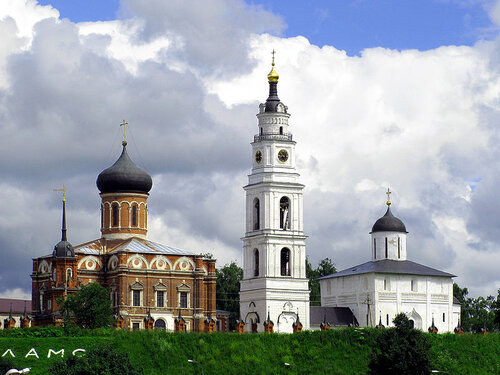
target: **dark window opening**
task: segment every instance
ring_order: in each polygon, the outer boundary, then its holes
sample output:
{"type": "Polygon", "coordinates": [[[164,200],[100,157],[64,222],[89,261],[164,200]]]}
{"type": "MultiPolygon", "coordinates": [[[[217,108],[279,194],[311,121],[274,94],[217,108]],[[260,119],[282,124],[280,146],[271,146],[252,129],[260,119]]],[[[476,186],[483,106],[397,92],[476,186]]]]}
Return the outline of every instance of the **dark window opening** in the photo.
{"type": "Polygon", "coordinates": [[[160,319],[157,319],[154,324],[154,328],[160,330],[165,330],[166,328],[166,324],[164,320],[160,319]]]}
{"type": "Polygon", "coordinates": [[[386,236],[385,241],[385,258],[388,258],[388,240],[386,236]]]}
{"type": "Polygon", "coordinates": [[[259,276],[259,253],[258,249],[255,249],[254,252],[254,276],[259,276]]]}
{"type": "Polygon", "coordinates": [[[133,290],[133,306],[140,306],[140,295],[141,291],[139,290],[133,290]]]}
{"type": "Polygon", "coordinates": [[[258,198],[255,198],[254,201],[253,220],[253,229],[255,230],[259,230],[260,228],[260,202],[258,198]]]}
{"type": "Polygon", "coordinates": [[[180,292],[180,308],[186,308],[188,307],[187,298],[188,293],[186,292],[180,292]]]}
{"type": "Polygon", "coordinates": [[[281,125],[279,129],[279,134],[282,135],[283,135],[283,128],[281,125]]]}
{"type": "Polygon", "coordinates": [[[401,244],[400,238],[399,236],[398,239],[398,258],[402,257],[401,256],[401,249],[400,242],[401,244]]]}
{"type": "Polygon", "coordinates": [[[133,206],[132,209],[132,226],[137,226],[137,206],[133,206]]]}
{"type": "Polygon", "coordinates": [[[157,307],[164,307],[164,291],[157,291],[157,307]]]}
{"type": "Polygon", "coordinates": [[[260,131],[260,135],[263,135],[263,129],[261,126],[260,131]]]}
{"type": "Polygon", "coordinates": [[[374,239],[373,248],[374,246],[374,258],[375,260],[377,256],[376,249],[376,239],[374,239]]]}
{"type": "Polygon", "coordinates": [[[443,313],[443,322],[445,322],[445,313],[443,313]]]}
{"type": "Polygon", "coordinates": [[[389,314],[387,314],[386,317],[386,325],[389,326],[389,314]]]}
{"type": "Polygon", "coordinates": [[[118,227],[118,205],[114,204],[112,206],[112,226],[116,227],[117,225],[118,227]]]}
{"type": "Polygon", "coordinates": [[[286,230],[286,229],[290,229],[290,211],[289,213],[290,206],[290,202],[288,198],[283,196],[280,200],[280,228],[286,230]]]}
{"type": "Polygon", "coordinates": [[[289,276],[291,275],[290,270],[290,250],[286,248],[281,249],[281,276],[289,276]]]}
{"type": "Polygon", "coordinates": [[[132,328],[135,332],[135,330],[139,330],[140,328],[140,323],[132,323],[132,328]]]}

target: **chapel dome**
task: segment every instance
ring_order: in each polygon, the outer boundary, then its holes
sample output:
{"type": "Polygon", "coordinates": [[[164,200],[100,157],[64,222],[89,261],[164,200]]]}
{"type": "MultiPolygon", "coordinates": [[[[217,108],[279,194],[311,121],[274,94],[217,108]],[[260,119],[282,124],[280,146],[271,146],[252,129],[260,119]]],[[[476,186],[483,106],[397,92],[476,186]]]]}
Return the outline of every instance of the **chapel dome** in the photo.
{"type": "Polygon", "coordinates": [[[378,232],[400,232],[407,233],[406,228],[403,222],[398,218],[394,216],[390,210],[390,203],[388,203],[388,207],[386,212],[384,216],[378,219],[374,224],[372,228],[371,233],[378,232]]]}
{"type": "Polygon", "coordinates": [[[74,249],[72,245],[69,241],[65,240],[62,240],[54,246],[53,256],[59,258],[74,258],[75,256],[74,249]]]}
{"type": "Polygon", "coordinates": [[[123,142],[123,149],[121,154],[117,161],[110,167],[100,173],[97,179],[96,184],[101,193],[132,192],[148,194],[152,186],[152,178],[147,172],[137,166],[129,157],[126,148],[126,142],[123,142]]]}

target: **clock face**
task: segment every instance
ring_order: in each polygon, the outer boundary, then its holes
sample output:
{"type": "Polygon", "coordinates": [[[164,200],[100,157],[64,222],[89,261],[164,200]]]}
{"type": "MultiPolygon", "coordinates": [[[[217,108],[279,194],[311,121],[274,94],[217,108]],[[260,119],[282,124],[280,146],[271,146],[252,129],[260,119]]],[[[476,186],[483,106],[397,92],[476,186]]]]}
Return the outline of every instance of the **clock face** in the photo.
{"type": "Polygon", "coordinates": [[[255,155],[255,161],[258,163],[260,163],[262,159],[262,155],[261,151],[257,151],[255,155]]]}
{"type": "Polygon", "coordinates": [[[288,160],[288,152],[285,150],[283,149],[278,152],[278,160],[284,163],[285,162],[288,160]]]}

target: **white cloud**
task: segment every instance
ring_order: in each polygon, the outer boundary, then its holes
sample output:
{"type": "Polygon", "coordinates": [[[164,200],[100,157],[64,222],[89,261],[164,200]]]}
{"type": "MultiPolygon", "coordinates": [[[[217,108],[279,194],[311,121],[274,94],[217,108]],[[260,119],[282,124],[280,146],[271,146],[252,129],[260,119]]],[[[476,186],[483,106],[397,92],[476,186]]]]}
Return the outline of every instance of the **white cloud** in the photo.
{"type": "Polygon", "coordinates": [[[498,67],[500,42],[484,42],[472,47],[449,46],[423,52],[414,50],[396,51],[381,48],[365,49],[359,57],[351,57],[331,46],[316,47],[302,37],[282,38],[261,33],[266,30],[280,30],[283,22],[272,14],[238,0],[206,2],[204,9],[191,9],[182,2],[149,2],[127,1],[120,20],[79,24],[59,19],[56,10],[20,0],[11,2],[0,15],[0,28],[11,35],[0,48],[0,169],[8,202],[2,211],[13,213],[0,219],[0,244],[9,261],[0,266],[4,292],[19,288],[27,292],[30,288],[29,271],[32,257],[47,253],[59,238],[60,206],[51,189],[65,183],[69,188],[69,239],[75,244],[98,237],[99,199],[94,183],[98,173],[119,157],[119,124],[124,117],[130,124],[129,155],[155,177],[150,200],[150,239],[195,252],[213,252],[221,265],[235,259],[241,261],[241,238],[244,234],[244,185],[251,166],[250,143],[257,130],[256,111],[267,96],[266,76],[270,68],[270,50],[276,49],[280,99],[289,106],[302,182],[306,184],[304,206],[308,253],[313,262],[330,256],[340,269],[369,260],[369,230],[376,219],[385,213],[385,188],[392,188],[393,212],[404,221],[409,231],[409,259],[459,275],[458,282],[477,294],[493,294],[500,283],[496,265],[500,259],[498,228],[500,205],[495,187],[500,183],[498,142],[500,71],[498,67]],[[24,275],[5,272],[23,268],[24,275]]]}

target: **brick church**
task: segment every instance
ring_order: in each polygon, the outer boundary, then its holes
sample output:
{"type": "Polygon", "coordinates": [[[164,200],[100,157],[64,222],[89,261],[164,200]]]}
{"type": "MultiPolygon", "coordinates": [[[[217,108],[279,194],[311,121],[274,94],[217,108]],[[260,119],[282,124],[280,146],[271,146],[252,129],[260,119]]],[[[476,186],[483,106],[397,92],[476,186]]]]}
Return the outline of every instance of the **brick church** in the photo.
{"type": "Polygon", "coordinates": [[[118,327],[129,329],[163,329],[168,330],[207,331],[215,328],[216,306],[216,285],[215,260],[147,240],[148,209],[147,201],[152,185],[152,177],[132,161],[127,152],[127,143],[124,136],[122,153],[114,164],[99,174],[97,184],[101,199],[101,237],[73,247],[67,238],[65,189],[63,188],[62,238],[51,254],[33,259],[32,288],[33,326],[60,325],[63,319],[57,302],[58,298],[75,293],[83,285],[93,282],[98,282],[109,290],[110,298],[118,327]]]}

